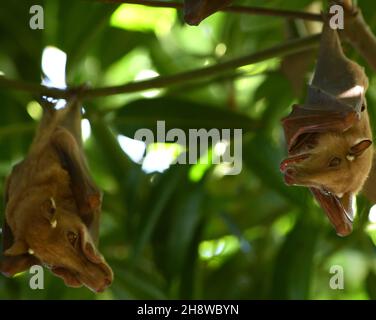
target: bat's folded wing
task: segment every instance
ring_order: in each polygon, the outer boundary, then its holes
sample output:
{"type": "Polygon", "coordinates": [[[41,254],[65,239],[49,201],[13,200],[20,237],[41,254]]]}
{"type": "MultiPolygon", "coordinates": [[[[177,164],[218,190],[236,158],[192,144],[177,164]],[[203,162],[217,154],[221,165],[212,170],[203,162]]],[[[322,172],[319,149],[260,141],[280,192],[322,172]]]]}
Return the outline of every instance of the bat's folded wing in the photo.
{"type": "Polygon", "coordinates": [[[344,195],[341,199],[334,195],[330,193],[321,191],[321,190],[312,187],[310,190],[319,204],[325,212],[336,231],[338,235],[342,236],[346,236],[352,232],[353,215],[352,204],[352,200],[353,194],[348,194],[344,195]]]}
{"type": "Polygon", "coordinates": [[[349,105],[341,101],[321,90],[310,85],[308,93],[307,102],[303,105],[294,105],[291,113],[286,117],[282,121],[289,152],[293,152],[296,146],[300,143],[300,139],[306,134],[330,132],[343,132],[353,126],[359,119],[359,113],[349,105]]]}

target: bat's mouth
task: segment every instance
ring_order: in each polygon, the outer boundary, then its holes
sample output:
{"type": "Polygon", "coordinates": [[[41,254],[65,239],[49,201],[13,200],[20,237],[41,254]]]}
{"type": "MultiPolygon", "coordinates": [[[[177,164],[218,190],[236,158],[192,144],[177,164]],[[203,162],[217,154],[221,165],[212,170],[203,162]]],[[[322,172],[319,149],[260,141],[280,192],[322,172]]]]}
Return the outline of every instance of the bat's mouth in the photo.
{"type": "Polygon", "coordinates": [[[297,170],[296,172],[295,165],[296,165],[304,161],[310,157],[310,156],[309,152],[305,154],[301,154],[290,157],[282,161],[280,165],[280,170],[284,175],[284,180],[287,185],[297,185],[299,184],[296,178],[297,170]]]}
{"type": "Polygon", "coordinates": [[[313,133],[303,134],[298,137],[293,145],[289,148],[289,157],[282,161],[280,165],[280,170],[284,175],[285,184],[289,185],[298,184],[295,177],[296,173],[294,166],[308,159],[312,155],[309,151],[315,148],[317,144],[317,134],[313,133]]]}
{"type": "Polygon", "coordinates": [[[98,264],[97,267],[101,271],[97,275],[98,271],[90,275],[73,271],[65,267],[57,266],[50,266],[50,270],[57,276],[63,279],[66,285],[72,287],[80,287],[84,285],[91,290],[97,293],[102,292],[112,283],[113,277],[111,269],[107,265],[103,263],[104,264],[98,264]]]}

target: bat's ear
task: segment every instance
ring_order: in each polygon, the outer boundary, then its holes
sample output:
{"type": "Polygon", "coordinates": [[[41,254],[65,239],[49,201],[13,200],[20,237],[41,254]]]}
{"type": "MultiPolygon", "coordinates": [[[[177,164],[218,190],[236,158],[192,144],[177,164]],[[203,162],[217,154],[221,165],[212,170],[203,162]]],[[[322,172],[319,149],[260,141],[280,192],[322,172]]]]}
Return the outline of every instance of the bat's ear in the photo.
{"type": "Polygon", "coordinates": [[[24,255],[8,257],[4,257],[0,261],[0,272],[5,275],[5,276],[10,277],[18,273],[25,271],[34,265],[39,265],[40,261],[36,258],[35,257],[28,254],[24,254],[24,255]]]}
{"type": "Polygon", "coordinates": [[[364,139],[366,140],[363,140],[351,147],[349,151],[348,156],[353,157],[358,157],[364,153],[372,144],[372,141],[368,139],[364,139]]]}
{"type": "Polygon", "coordinates": [[[15,256],[22,255],[28,253],[28,247],[25,241],[21,240],[18,240],[9,248],[4,251],[4,255],[7,256],[15,256]]]}
{"type": "Polygon", "coordinates": [[[345,236],[349,235],[352,231],[353,215],[354,217],[352,205],[354,196],[352,193],[346,193],[340,198],[330,193],[324,192],[316,188],[309,188],[317,201],[325,212],[336,231],[339,236],[345,236]]]}
{"type": "Polygon", "coordinates": [[[40,263],[38,259],[28,253],[28,248],[25,242],[21,240],[14,242],[14,238],[10,228],[5,220],[3,227],[3,252],[2,257],[0,254],[0,272],[9,277],[13,276],[13,275],[26,270],[32,266],[40,263]]]}
{"type": "Polygon", "coordinates": [[[87,259],[95,264],[104,263],[104,261],[103,256],[99,253],[94,244],[92,237],[87,232],[84,228],[80,228],[81,242],[81,248],[87,259]]]}
{"type": "MultiPolygon", "coordinates": [[[[5,218],[2,229],[2,249],[0,253],[0,272],[6,276],[10,277],[18,273],[25,271],[33,265],[40,264],[40,262],[35,256],[28,254],[28,247],[24,241],[20,240],[16,241],[12,231],[5,218]]],[[[9,191],[10,178],[7,178],[5,185],[5,203],[7,203],[9,198],[8,189],[9,191]]]]}

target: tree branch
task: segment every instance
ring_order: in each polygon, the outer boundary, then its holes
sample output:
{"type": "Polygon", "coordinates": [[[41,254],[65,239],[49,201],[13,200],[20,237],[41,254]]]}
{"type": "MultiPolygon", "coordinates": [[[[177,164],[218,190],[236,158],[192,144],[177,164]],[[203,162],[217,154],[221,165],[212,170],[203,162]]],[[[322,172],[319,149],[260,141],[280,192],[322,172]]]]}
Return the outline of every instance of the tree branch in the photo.
{"type": "MultiPolygon", "coordinates": [[[[233,6],[226,7],[218,11],[229,12],[247,14],[254,15],[273,16],[314,21],[322,21],[322,16],[319,14],[317,14],[306,12],[288,10],[276,9],[272,9],[256,7],[250,7],[231,5],[233,6]]],[[[123,3],[143,5],[147,6],[156,7],[183,9],[183,3],[179,2],[174,2],[146,0],[93,0],[108,3],[123,3]]]]}
{"type": "MultiPolygon", "coordinates": [[[[360,9],[354,6],[352,0],[333,0],[338,4],[342,5],[346,13],[345,24],[345,28],[344,32],[353,46],[365,59],[374,70],[376,70],[376,38],[365,21],[360,9]]],[[[233,5],[222,9],[219,11],[269,16],[277,16],[289,18],[317,21],[323,21],[322,16],[319,14],[297,11],[287,10],[273,9],[254,7],[237,6],[233,5]]],[[[179,2],[174,2],[146,0],[93,0],[98,1],[112,3],[123,3],[136,4],[157,7],[165,7],[179,9],[183,8],[183,3],[179,2]]]]}
{"type": "Polygon", "coordinates": [[[57,98],[67,98],[73,94],[78,94],[83,98],[87,99],[112,95],[118,94],[135,92],[158,88],[170,87],[176,85],[192,81],[196,79],[201,79],[206,78],[220,74],[242,66],[251,64],[266,60],[275,57],[280,57],[318,47],[320,35],[318,34],[309,37],[292,40],[265,50],[252,54],[203,68],[185,72],[173,75],[156,77],[148,80],[132,82],[123,85],[97,88],[91,88],[73,87],[67,90],[62,89],[46,87],[42,85],[13,80],[0,76],[0,86],[16,90],[29,92],[33,94],[37,94],[57,98]]]}
{"type": "Polygon", "coordinates": [[[38,84],[26,82],[18,80],[9,79],[1,75],[0,76],[0,87],[4,87],[9,89],[28,92],[32,94],[39,95],[43,95],[51,97],[60,98],[66,98],[70,96],[69,90],[48,87],[38,84]]]}
{"type": "Polygon", "coordinates": [[[274,47],[252,54],[225,62],[220,63],[200,69],[189,71],[174,75],[157,77],[152,79],[136,82],[129,83],[124,85],[115,86],[103,88],[89,89],[83,92],[83,97],[96,97],[105,96],[123,93],[128,93],[156,88],[168,87],[198,79],[213,76],[242,66],[251,64],[266,60],[275,57],[282,57],[294,53],[317,47],[320,39],[320,34],[296,40],[292,40],[274,47]]]}
{"type": "Polygon", "coordinates": [[[365,21],[362,13],[359,8],[352,8],[351,11],[346,10],[345,27],[343,31],[346,36],[354,48],[359,52],[372,68],[376,71],[376,38],[368,25],[365,21]]]}

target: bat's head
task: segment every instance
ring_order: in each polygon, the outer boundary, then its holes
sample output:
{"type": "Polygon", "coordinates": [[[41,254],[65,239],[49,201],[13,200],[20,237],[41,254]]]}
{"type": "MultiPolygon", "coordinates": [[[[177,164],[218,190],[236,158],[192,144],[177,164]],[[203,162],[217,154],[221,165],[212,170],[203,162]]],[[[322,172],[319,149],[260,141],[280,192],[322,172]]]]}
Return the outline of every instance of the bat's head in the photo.
{"type": "Polygon", "coordinates": [[[366,179],[371,168],[373,155],[371,146],[372,142],[368,137],[358,139],[359,135],[354,135],[354,131],[351,129],[347,131],[339,133],[335,132],[317,133],[313,133],[304,135],[296,146],[290,152],[289,157],[282,162],[280,168],[283,173],[286,184],[304,186],[309,187],[317,200],[324,209],[340,235],[346,235],[351,232],[353,215],[352,210],[352,199],[355,194],[360,191],[366,179]]]}
{"type": "MultiPolygon", "coordinates": [[[[8,275],[12,275],[31,265],[27,260],[37,261],[47,267],[56,275],[62,278],[66,285],[73,287],[79,287],[83,285],[96,292],[100,292],[110,285],[113,279],[113,272],[97,249],[92,238],[87,225],[85,225],[79,215],[71,212],[65,208],[59,207],[59,203],[50,198],[45,200],[39,205],[40,213],[39,215],[23,213],[25,220],[17,226],[24,231],[19,235],[15,233],[13,244],[4,252],[4,256],[10,259],[8,263],[3,263],[2,267],[2,271],[8,275]],[[23,263],[16,265],[10,263],[19,259],[23,257],[23,263]]],[[[28,202],[28,206],[20,209],[29,210],[30,206],[30,202],[28,202]]]]}
{"type": "Polygon", "coordinates": [[[366,138],[357,141],[353,139],[345,133],[325,133],[314,136],[317,145],[306,152],[301,152],[292,155],[281,163],[281,170],[284,174],[286,183],[292,185],[298,185],[311,187],[322,188],[340,197],[347,192],[358,192],[367,177],[372,161],[372,152],[370,146],[373,142],[366,138]]]}

